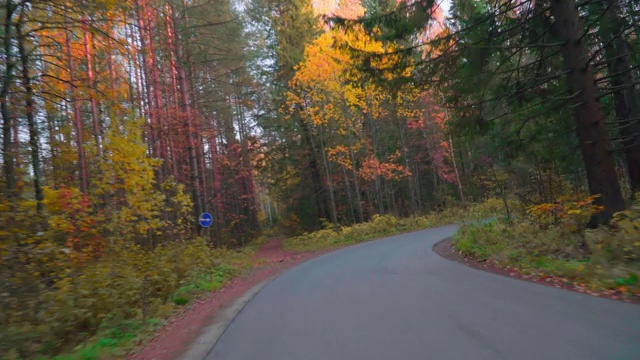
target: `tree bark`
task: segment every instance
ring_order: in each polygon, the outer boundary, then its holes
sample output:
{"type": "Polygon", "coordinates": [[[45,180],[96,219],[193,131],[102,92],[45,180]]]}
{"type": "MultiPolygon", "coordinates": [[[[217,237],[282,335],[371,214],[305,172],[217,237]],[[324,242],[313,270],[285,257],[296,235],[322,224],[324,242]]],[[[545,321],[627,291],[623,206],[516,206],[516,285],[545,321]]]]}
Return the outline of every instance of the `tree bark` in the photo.
{"type": "Polygon", "coordinates": [[[299,113],[296,117],[302,133],[302,139],[307,149],[307,164],[311,174],[311,180],[317,207],[318,218],[323,218],[326,213],[324,198],[324,186],[322,182],[321,174],[319,169],[315,146],[313,142],[308,124],[304,120],[300,118],[299,113]]]}
{"type": "Polygon", "coordinates": [[[454,146],[451,134],[449,134],[449,138],[450,142],[449,142],[452,161],[453,165],[459,192],[460,197],[463,204],[466,202],[464,196],[463,189],[456,161],[455,155],[454,146]]]}
{"type": "Polygon", "coordinates": [[[352,198],[350,182],[346,171],[346,167],[343,165],[341,166],[342,170],[344,179],[345,187],[347,194],[348,202],[353,224],[357,223],[357,221],[353,204],[353,200],[352,198]]]}
{"type": "Polygon", "coordinates": [[[242,165],[241,168],[242,177],[244,184],[244,190],[246,211],[252,228],[258,231],[259,227],[258,216],[256,206],[256,193],[255,189],[249,144],[249,133],[247,126],[243,104],[239,98],[235,95],[235,100],[237,104],[238,120],[238,124],[240,139],[240,152],[242,165]]]}
{"type": "Polygon", "coordinates": [[[87,74],[91,91],[90,92],[91,113],[92,117],[92,124],[97,151],[99,157],[102,157],[102,129],[99,118],[98,109],[98,104],[96,96],[97,90],[93,67],[93,62],[92,45],[86,21],[88,20],[84,20],[83,27],[84,39],[85,53],[87,65],[87,74]]]}
{"type": "Polygon", "coordinates": [[[322,135],[322,131],[320,131],[320,143],[322,156],[325,169],[325,174],[327,178],[327,185],[329,194],[330,206],[330,214],[332,222],[334,226],[334,230],[337,231],[339,230],[339,226],[337,218],[337,213],[334,194],[332,178],[330,168],[328,163],[322,135]]]}
{"type": "Polygon", "coordinates": [[[565,66],[569,70],[566,80],[571,95],[576,109],[575,118],[577,129],[577,134],[588,180],[589,189],[592,195],[599,195],[596,204],[605,206],[604,211],[593,216],[589,225],[593,227],[608,221],[616,211],[623,210],[625,206],[611,153],[611,146],[604,123],[605,117],[598,99],[593,68],[589,65],[590,55],[583,39],[584,27],[581,23],[575,0],[551,0],[551,8],[555,21],[554,25],[560,38],[565,42],[561,49],[565,66]]]}
{"type": "Polygon", "coordinates": [[[11,114],[9,108],[8,99],[9,89],[13,80],[13,71],[16,65],[15,61],[12,54],[12,44],[11,29],[13,20],[13,16],[18,6],[10,0],[6,0],[5,7],[5,17],[3,43],[3,47],[5,55],[5,73],[3,77],[2,87],[0,90],[0,110],[3,122],[2,126],[3,130],[3,149],[2,147],[4,173],[6,184],[7,197],[9,198],[14,196],[16,181],[14,170],[13,145],[11,130],[11,114]]]}
{"type": "Polygon", "coordinates": [[[71,104],[73,113],[73,117],[76,134],[76,140],[78,148],[78,164],[80,176],[80,189],[83,194],[87,194],[88,190],[88,184],[86,158],[84,149],[83,128],[83,124],[80,111],[80,104],[78,98],[72,49],[71,48],[71,24],[69,16],[67,14],[68,8],[65,7],[64,21],[65,29],[65,43],[69,76],[69,86],[71,94],[71,104]]]}
{"type": "MultiPolygon", "coordinates": [[[[138,32],[140,41],[142,58],[141,74],[145,76],[143,80],[141,75],[140,78],[144,83],[144,87],[147,103],[147,113],[149,120],[149,128],[147,132],[147,140],[150,156],[156,157],[157,140],[156,135],[156,128],[159,104],[155,95],[155,88],[157,84],[153,81],[158,77],[154,77],[155,61],[155,55],[153,50],[153,46],[149,44],[151,38],[149,25],[147,22],[147,8],[145,0],[136,0],[136,14],[138,26],[138,32]]],[[[155,73],[158,73],[156,68],[155,73]]]]}
{"type": "Polygon", "coordinates": [[[605,31],[604,39],[607,43],[605,51],[609,73],[611,77],[611,86],[617,90],[613,94],[616,116],[619,124],[618,128],[621,136],[632,195],[640,190],[640,108],[637,100],[633,74],[629,60],[629,56],[632,51],[630,46],[623,36],[622,31],[623,27],[618,0],[605,0],[603,4],[606,12],[605,21],[601,22],[601,28],[605,31]]]}
{"type": "Polygon", "coordinates": [[[25,46],[26,39],[22,32],[22,20],[16,26],[16,32],[18,43],[18,49],[20,57],[22,69],[23,83],[25,90],[25,109],[29,132],[29,142],[31,150],[32,168],[34,173],[33,176],[34,191],[37,204],[36,209],[38,214],[42,215],[44,211],[43,201],[44,197],[41,181],[42,177],[41,171],[39,133],[35,119],[34,110],[33,87],[31,83],[31,77],[29,73],[29,55],[25,46]]]}
{"type": "MultiPolygon", "coordinates": [[[[167,41],[169,49],[169,63],[170,69],[171,89],[168,93],[173,111],[168,113],[175,115],[174,116],[180,112],[177,78],[176,76],[177,72],[176,56],[174,40],[174,34],[172,12],[169,4],[165,4],[165,22],[167,37],[167,41]]],[[[168,134],[169,144],[167,144],[169,153],[165,162],[167,162],[167,171],[171,173],[175,176],[177,176],[177,171],[175,171],[175,150],[173,147],[174,142],[171,138],[171,134],[168,134]]],[[[168,122],[172,121],[170,115],[167,120],[168,122]]]]}
{"type": "Polygon", "coordinates": [[[364,213],[362,204],[362,200],[360,186],[358,177],[358,173],[356,167],[356,161],[355,156],[353,152],[353,140],[351,132],[348,133],[349,143],[349,154],[351,162],[351,167],[354,179],[354,184],[355,188],[356,198],[358,209],[358,219],[360,223],[364,222],[364,213]]]}
{"type": "MultiPolygon", "coordinates": [[[[179,43],[176,29],[177,25],[176,13],[175,9],[171,7],[173,22],[173,40],[176,47],[178,82],[180,86],[181,101],[185,120],[187,136],[187,151],[189,160],[192,194],[195,207],[195,211],[197,214],[201,213],[203,208],[200,185],[198,166],[196,156],[196,146],[197,130],[194,126],[194,114],[191,108],[191,101],[189,98],[189,89],[187,76],[184,65],[179,63],[185,59],[183,46],[179,43]]],[[[199,233],[200,227],[196,225],[199,233]]]]}

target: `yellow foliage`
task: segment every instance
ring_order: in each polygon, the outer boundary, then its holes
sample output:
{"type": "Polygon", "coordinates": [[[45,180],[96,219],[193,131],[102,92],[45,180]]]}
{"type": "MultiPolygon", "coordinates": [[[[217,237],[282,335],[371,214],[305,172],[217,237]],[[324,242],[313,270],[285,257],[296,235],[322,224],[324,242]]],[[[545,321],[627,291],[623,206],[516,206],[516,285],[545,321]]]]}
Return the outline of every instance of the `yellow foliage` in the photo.
{"type": "Polygon", "coordinates": [[[341,228],[339,232],[332,230],[332,226],[321,230],[286,239],[283,245],[288,249],[303,251],[334,248],[395,234],[462,222],[470,220],[481,220],[489,217],[501,215],[505,213],[502,201],[497,199],[490,199],[483,203],[471,204],[467,208],[457,207],[452,207],[440,212],[434,212],[426,216],[403,218],[398,218],[391,215],[374,215],[371,221],[341,228]]]}
{"type": "MultiPolygon", "coordinates": [[[[3,311],[0,317],[0,358],[9,353],[18,353],[28,357],[44,350],[46,354],[53,354],[86,338],[77,334],[93,334],[105,325],[116,324],[125,320],[140,320],[160,315],[169,306],[173,306],[172,296],[177,293],[187,298],[191,296],[190,291],[211,289],[233,274],[235,265],[228,263],[226,259],[238,257],[225,250],[211,250],[203,239],[188,241],[179,241],[163,244],[152,249],[121,240],[113,241],[107,246],[102,257],[84,266],[80,271],[71,270],[63,260],[67,253],[58,251],[57,271],[37,274],[15,273],[13,278],[7,278],[7,272],[2,272],[0,307],[3,311]],[[198,276],[224,271],[223,277],[213,279],[219,283],[197,285],[198,276]],[[193,290],[184,287],[196,283],[193,290]]],[[[52,252],[60,247],[43,241],[41,248],[50,247],[52,252]]],[[[45,252],[31,255],[44,257],[45,252]]],[[[18,266],[14,259],[13,266],[18,266]]]]}
{"type": "Polygon", "coordinates": [[[592,203],[599,197],[599,195],[591,196],[577,194],[570,196],[563,196],[559,198],[556,203],[546,203],[532,206],[527,209],[527,213],[541,226],[546,227],[560,223],[572,232],[581,232],[584,228],[592,215],[604,210],[604,207],[592,203]]]}
{"type": "Polygon", "coordinates": [[[141,137],[142,120],[126,122],[121,129],[114,123],[107,133],[104,143],[105,160],[102,169],[103,177],[95,181],[95,193],[108,199],[108,207],[109,230],[118,238],[134,239],[150,241],[155,236],[160,235],[164,224],[161,218],[161,212],[164,208],[165,197],[161,191],[155,187],[155,174],[161,161],[147,156],[147,148],[141,137]]]}

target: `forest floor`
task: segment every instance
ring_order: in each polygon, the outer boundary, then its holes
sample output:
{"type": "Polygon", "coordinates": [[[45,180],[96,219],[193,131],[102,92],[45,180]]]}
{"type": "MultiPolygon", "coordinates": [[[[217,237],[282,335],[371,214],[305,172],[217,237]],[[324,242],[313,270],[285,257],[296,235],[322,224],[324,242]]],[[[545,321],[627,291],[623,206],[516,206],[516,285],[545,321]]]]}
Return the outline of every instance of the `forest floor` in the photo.
{"type": "Polygon", "coordinates": [[[166,322],[153,338],[136,349],[128,358],[132,360],[162,360],[175,358],[184,351],[186,346],[192,343],[200,333],[203,328],[214,321],[221,311],[253,287],[291,267],[310,259],[328,252],[328,250],[319,251],[297,252],[285,250],[282,245],[282,239],[278,238],[269,241],[255,253],[255,265],[243,274],[231,280],[219,290],[209,293],[175,315],[166,322]]]}

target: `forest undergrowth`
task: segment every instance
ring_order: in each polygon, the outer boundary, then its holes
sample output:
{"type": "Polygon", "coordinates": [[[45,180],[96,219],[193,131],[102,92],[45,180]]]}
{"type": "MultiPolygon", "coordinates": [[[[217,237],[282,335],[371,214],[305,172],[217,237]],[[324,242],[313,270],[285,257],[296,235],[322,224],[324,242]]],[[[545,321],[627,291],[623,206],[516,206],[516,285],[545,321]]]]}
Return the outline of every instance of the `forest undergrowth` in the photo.
{"type": "Polygon", "coordinates": [[[581,196],[565,196],[552,203],[547,203],[523,208],[512,218],[500,217],[493,221],[463,225],[454,240],[453,245],[459,252],[476,260],[491,262],[501,267],[513,268],[526,275],[545,278],[555,278],[583,292],[598,294],[617,294],[624,298],[640,297],[640,203],[637,201],[626,210],[616,213],[609,225],[593,229],[587,229],[586,225],[593,213],[601,211],[600,207],[592,205],[593,197],[581,196]]]}

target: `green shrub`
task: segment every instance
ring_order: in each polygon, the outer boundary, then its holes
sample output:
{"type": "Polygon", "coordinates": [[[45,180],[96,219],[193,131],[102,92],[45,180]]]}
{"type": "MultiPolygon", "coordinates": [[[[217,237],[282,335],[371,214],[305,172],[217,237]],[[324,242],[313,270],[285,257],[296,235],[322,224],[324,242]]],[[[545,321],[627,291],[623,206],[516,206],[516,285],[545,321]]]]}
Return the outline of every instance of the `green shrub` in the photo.
{"type": "Polygon", "coordinates": [[[610,226],[588,231],[586,233],[587,243],[596,258],[606,262],[635,262],[640,261],[640,204],[635,204],[627,210],[615,214],[610,226]]]}

